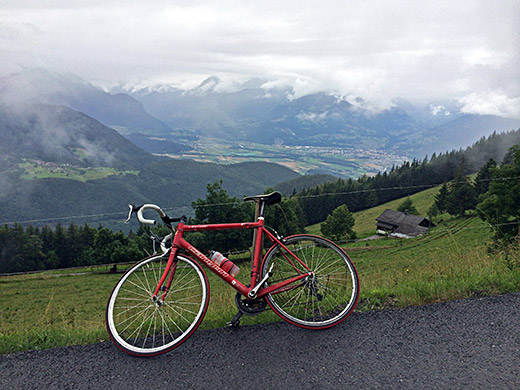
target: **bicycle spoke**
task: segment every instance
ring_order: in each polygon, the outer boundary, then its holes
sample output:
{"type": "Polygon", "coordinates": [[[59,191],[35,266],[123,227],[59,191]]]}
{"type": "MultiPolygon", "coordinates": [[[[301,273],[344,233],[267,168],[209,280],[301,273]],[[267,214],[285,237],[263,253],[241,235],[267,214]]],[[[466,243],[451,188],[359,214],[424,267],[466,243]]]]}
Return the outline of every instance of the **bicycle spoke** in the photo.
{"type": "MultiPolygon", "coordinates": [[[[151,297],[152,295],[149,290],[145,290],[147,289],[143,287],[145,286],[141,286],[137,284],[130,280],[128,280],[128,282],[141,290],[145,292],[146,292],[148,297],[151,297]]],[[[136,276],[137,278],[137,275],[136,276]]]]}
{"type": "Polygon", "coordinates": [[[148,307],[150,304],[150,302],[142,302],[141,300],[141,303],[131,306],[129,306],[123,311],[122,312],[120,311],[115,315],[120,316],[139,307],[140,306],[145,305],[148,307]]]}
{"type": "MultiPolygon", "coordinates": [[[[148,324],[148,329],[146,333],[143,341],[143,345],[142,347],[144,348],[146,344],[151,327],[153,321],[150,321],[149,326],[148,324]]],[[[155,311],[154,314],[153,313],[152,317],[155,318],[155,311]]]]}
{"type": "Polygon", "coordinates": [[[200,267],[190,260],[181,256],[177,258],[178,264],[172,283],[172,287],[162,299],[152,300],[152,296],[164,272],[164,262],[162,256],[155,256],[147,259],[130,269],[115,287],[107,306],[107,328],[113,339],[121,348],[130,353],[145,356],[162,353],[175,347],[184,341],[199,324],[205,313],[208,302],[208,293],[206,276],[200,267]]]}
{"type": "Polygon", "coordinates": [[[144,294],[140,291],[133,291],[126,289],[121,289],[121,291],[126,292],[130,294],[145,298],[146,299],[150,299],[151,297],[151,295],[147,292],[146,296],[145,294],[144,294]]]}
{"type": "MultiPolygon", "coordinates": [[[[352,311],[358,296],[357,275],[347,255],[338,247],[329,241],[316,236],[298,235],[287,239],[285,245],[289,251],[299,258],[311,271],[311,275],[294,288],[279,292],[275,290],[266,296],[268,302],[276,313],[290,322],[299,326],[320,328],[332,326],[342,321],[352,311]]],[[[273,278],[269,281],[270,287],[296,275],[292,264],[287,259],[281,247],[277,247],[268,253],[262,269],[262,276],[266,273],[270,266],[274,263],[273,278]]]]}
{"type": "Polygon", "coordinates": [[[119,323],[120,326],[129,320],[132,320],[125,328],[120,331],[120,332],[124,334],[127,329],[136,321],[140,318],[141,315],[149,309],[149,307],[147,307],[141,311],[137,313],[136,313],[130,317],[129,317],[125,320],[119,323]]]}

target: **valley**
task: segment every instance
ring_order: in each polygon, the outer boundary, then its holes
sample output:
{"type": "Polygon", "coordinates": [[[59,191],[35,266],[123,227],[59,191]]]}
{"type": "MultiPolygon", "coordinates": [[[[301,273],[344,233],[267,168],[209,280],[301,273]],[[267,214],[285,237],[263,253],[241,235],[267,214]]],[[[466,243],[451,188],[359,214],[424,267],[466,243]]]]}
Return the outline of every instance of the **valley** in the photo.
{"type": "MultiPolygon", "coordinates": [[[[204,195],[206,185],[222,180],[222,187],[233,196],[260,193],[268,188],[282,188],[285,195],[341,179],[354,180],[347,190],[356,192],[369,179],[386,180],[395,166],[397,177],[402,170],[415,169],[436,158],[442,167],[455,156],[452,152],[473,143],[479,147],[467,150],[468,170],[475,173],[490,157],[500,162],[510,147],[518,142],[518,120],[488,115],[468,114],[449,102],[434,104],[414,105],[398,99],[390,109],[374,112],[366,108],[361,100],[346,99],[331,92],[319,92],[295,98],[292,88],[275,88],[261,80],[237,86],[233,91],[216,88],[220,81],[214,77],[204,81],[198,88],[183,90],[173,87],[105,91],[78,78],[36,70],[0,78],[0,194],[2,222],[39,221],[58,217],[65,222],[72,217],[110,214],[125,210],[128,202],[157,202],[172,208],[190,208],[191,202],[204,195]],[[33,93],[22,97],[16,93],[25,85],[32,85],[33,93]],[[52,199],[61,199],[58,205],[52,199]]],[[[438,184],[450,176],[431,165],[429,174],[415,180],[420,184],[438,184]]],[[[371,203],[382,200],[371,195],[371,203]]]]}
{"type": "Polygon", "coordinates": [[[405,155],[392,153],[387,151],[345,147],[307,146],[309,145],[289,146],[278,144],[269,145],[243,141],[230,141],[213,138],[202,138],[190,144],[192,150],[180,153],[160,154],[175,159],[187,159],[202,162],[208,162],[222,164],[230,164],[251,161],[261,161],[280,164],[301,174],[311,174],[322,173],[347,178],[356,178],[365,174],[369,176],[388,170],[393,165],[401,164],[408,159],[405,155]]]}

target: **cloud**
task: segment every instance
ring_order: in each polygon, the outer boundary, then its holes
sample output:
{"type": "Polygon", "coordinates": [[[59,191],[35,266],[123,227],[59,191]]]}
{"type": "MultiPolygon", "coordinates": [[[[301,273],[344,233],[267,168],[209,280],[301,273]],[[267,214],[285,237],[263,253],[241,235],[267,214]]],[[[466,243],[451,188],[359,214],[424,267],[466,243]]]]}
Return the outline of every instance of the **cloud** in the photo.
{"type": "Polygon", "coordinates": [[[15,2],[0,1],[0,55],[8,60],[1,65],[0,74],[22,65],[43,67],[60,72],[71,72],[106,88],[122,83],[143,85],[158,83],[169,83],[182,86],[195,86],[208,76],[215,75],[224,81],[261,77],[275,83],[280,80],[294,87],[295,97],[322,90],[359,97],[376,107],[388,107],[396,96],[418,100],[458,98],[500,90],[511,100],[520,96],[518,60],[520,51],[519,2],[514,0],[495,2],[472,0],[421,2],[410,0],[382,1],[342,0],[318,2],[303,0],[248,2],[233,0],[224,2],[194,1],[64,1],[43,2],[35,0],[23,0],[15,2]]]}
{"type": "Polygon", "coordinates": [[[316,123],[326,120],[328,116],[328,111],[324,111],[326,112],[319,113],[311,112],[308,113],[304,112],[299,113],[301,114],[296,115],[296,118],[302,121],[308,121],[316,123]]]}
{"type": "Polygon", "coordinates": [[[473,93],[459,99],[459,103],[462,105],[461,110],[463,112],[473,114],[485,114],[520,119],[520,97],[512,98],[494,91],[487,93],[473,93]]]}

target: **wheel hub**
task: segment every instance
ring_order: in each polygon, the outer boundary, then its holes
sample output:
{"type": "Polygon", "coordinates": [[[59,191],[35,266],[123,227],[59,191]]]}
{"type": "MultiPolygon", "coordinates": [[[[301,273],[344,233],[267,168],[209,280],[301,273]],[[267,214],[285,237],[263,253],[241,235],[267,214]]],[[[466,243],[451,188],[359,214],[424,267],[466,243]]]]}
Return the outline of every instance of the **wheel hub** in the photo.
{"type": "Polygon", "coordinates": [[[318,292],[319,288],[319,284],[317,276],[314,273],[311,275],[306,279],[305,286],[307,288],[310,290],[312,295],[315,296],[318,301],[322,301],[323,297],[323,295],[318,292]]]}

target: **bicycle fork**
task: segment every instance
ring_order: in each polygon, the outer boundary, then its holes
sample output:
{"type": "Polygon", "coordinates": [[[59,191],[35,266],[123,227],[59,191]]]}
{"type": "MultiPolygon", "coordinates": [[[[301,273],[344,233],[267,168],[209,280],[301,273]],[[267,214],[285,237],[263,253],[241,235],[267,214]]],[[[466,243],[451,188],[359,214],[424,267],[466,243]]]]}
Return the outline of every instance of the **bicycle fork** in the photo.
{"type": "Polygon", "coordinates": [[[158,306],[162,305],[168,293],[172,283],[173,278],[175,274],[178,261],[175,261],[175,251],[172,250],[169,259],[162,276],[160,280],[152,297],[152,301],[158,306]],[[164,281],[169,273],[168,279],[166,285],[164,285],[164,281]],[[159,293],[162,292],[162,294],[159,293]]]}

